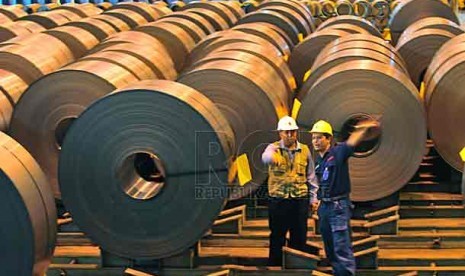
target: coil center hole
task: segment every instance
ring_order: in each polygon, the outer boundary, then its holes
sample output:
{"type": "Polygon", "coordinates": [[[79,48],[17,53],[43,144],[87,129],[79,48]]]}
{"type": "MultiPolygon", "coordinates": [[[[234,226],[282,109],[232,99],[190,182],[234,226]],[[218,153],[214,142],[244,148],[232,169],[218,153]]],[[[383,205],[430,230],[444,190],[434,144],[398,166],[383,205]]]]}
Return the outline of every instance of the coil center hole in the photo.
{"type": "Polygon", "coordinates": [[[144,152],[137,152],[127,157],[123,162],[122,168],[118,172],[118,177],[121,181],[121,185],[124,192],[133,199],[146,200],[153,198],[160,193],[165,183],[165,171],[161,161],[155,154],[144,152]]]}
{"type": "MultiPolygon", "coordinates": [[[[381,133],[369,129],[365,136],[366,138],[355,148],[354,153],[354,157],[360,157],[358,158],[366,157],[374,153],[378,148],[380,144],[381,138],[381,133]]],[[[358,114],[349,118],[343,125],[340,133],[340,137],[342,141],[346,141],[355,129],[355,126],[358,122],[373,118],[368,115],[364,114],[358,114]]]]}
{"type": "Polygon", "coordinates": [[[77,118],[73,117],[69,117],[62,120],[57,124],[57,126],[55,130],[55,140],[58,150],[61,150],[66,134],[73,123],[77,118]]]}

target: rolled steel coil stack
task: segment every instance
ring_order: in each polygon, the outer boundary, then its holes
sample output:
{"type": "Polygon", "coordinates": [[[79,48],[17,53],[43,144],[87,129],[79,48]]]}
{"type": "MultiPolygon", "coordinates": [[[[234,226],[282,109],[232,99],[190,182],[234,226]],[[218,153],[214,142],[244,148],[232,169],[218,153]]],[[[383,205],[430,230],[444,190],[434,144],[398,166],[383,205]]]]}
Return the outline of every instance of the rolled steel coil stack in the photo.
{"type": "Polygon", "coordinates": [[[228,170],[234,150],[233,131],[217,106],[203,94],[185,85],[170,81],[152,80],[134,84],[112,93],[95,102],[81,114],[67,134],[60,157],[60,166],[59,178],[64,202],[71,212],[76,223],[104,250],[130,259],[160,259],[178,254],[196,243],[210,227],[222,209],[227,196],[228,170]]]}
{"type": "Polygon", "coordinates": [[[434,143],[435,148],[445,161],[458,171],[463,171],[463,162],[460,157],[459,152],[463,149],[465,137],[462,128],[465,116],[463,109],[464,99],[462,91],[464,78],[465,52],[465,34],[459,34],[442,45],[433,58],[427,70],[423,81],[425,88],[424,100],[427,113],[427,117],[429,133],[434,143]]]}
{"type": "Polygon", "coordinates": [[[433,17],[429,17],[418,20],[406,28],[400,37],[396,45],[396,49],[405,61],[411,78],[415,85],[419,88],[425,73],[433,57],[440,48],[443,45],[452,38],[459,34],[463,34],[464,32],[457,24],[445,18],[433,17]]]}
{"type": "MultiPolygon", "coordinates": [[[[0,45],[0,65],[3,71],[4,78],[0,79],[0,86],[3,91],[0,108],[1,115],[0,130],[4,131],[8,129],[12,111],[20,96],[32,82],[78,59],[86,54],[101,41],[111,35],[131,28],[129,24],[122,20],[125,17],[120,14],[116,17],[109,13],[98,14],[90,3],[71,6],[62,6],[53,11],[53,18],[65,12],[74,16],[78,19],[58,27],[50,29],[40,33],[35,33],[10,39],[0,45]],[[80,18],[91,14],[97,14],[90,17],[80,18]],[[37,46],[42,51],[36,51],[37,46]]],[[[138,11],[144,22],[152,21],[165,14],[146,3],[130,3],[132,4],[116,5],[113,9],[117,11],[138,11]]],[[[127,21],[132,20],[128,17],[127,21]]]]}
{"type": "Polygon", "coordinates": [[[459,21],[456,15],[450,6],[441,1],[435,0],[406,0],[404,1],[399,1],[391,13],[388,25],[390,29],[392,42],[396,45],[400,36],[405,29],[413,23],[421,19],[429,17],[439,17],[447,19],[459,25],[459,21]]]}
{"type": "Polygon", "coordinates": [[[328,120],[337,132],[337,137],[342,140],[346,139],[353,130],[353,125],[358,121],[375,116],[381,116],[382,134],[374,133],[355,150],[355,158],[349,160],[352,189],[351,198],[355,201],[368,201],[380,199],[397,191],[405,185],[416,172],[423,158],[426,139],[426,124],[424,111],[418,91],[409,78],[407,67],[399,54],[389,43],[378,37],[366,33],[345,35],[326,43],[312,63],[297,97],[301,104],[297,117],[299,125],[310,128],[312,124],[321,119],[328,120]]]}
{"type": "Polygon", "coordinates": [[[289,59],[289,65],[296,79],[297,86],[300,87],[304,81],[306,73],[309,73],[312,66],[316,58],[320,52],[328,43],[351,34],[374,34],[380,37],[381,35],[369,21],[353,16],[341,16],[327,21],[319,26],[317,30],[306,38],[294,48],[289,59]]]}
{"type": "Polygon", "coordinates": [[[3,211],[0,220],[2,225],[0,270],[0,275],[17,275],[21,276],[36,275],[44,275],[51,261],[56,241],[57,218],[54,197],[45,175],[29,153],[18,143],[4,133],[0,132],[0,207],[3,211]]]}

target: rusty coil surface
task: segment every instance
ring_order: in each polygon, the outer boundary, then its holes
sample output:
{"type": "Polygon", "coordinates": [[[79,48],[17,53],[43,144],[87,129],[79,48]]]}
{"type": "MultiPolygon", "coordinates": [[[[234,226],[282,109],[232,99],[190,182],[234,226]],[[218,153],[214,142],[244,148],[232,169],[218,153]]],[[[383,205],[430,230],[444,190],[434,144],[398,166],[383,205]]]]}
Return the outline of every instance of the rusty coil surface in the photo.
{"type": "Polygon", "coordinates": [[[309,69],[310,69],[319,53],[327,44],[336,39],[349,34],[350,33],[338,30],[329,29],[325,29],[314,33],[310,35],[299,44],[295,47],[290,56],[289,60],[289,64],[290,68],[293,73],[298,87],[302,84],[304,76],[309,69]]]}
{"type": "Polygon", "coordinates": [[[379,199],[389,195],[398,190],[410,180],[417,170],[423,157],[426,140],[426,124],[424,110],[417,90],[407,76],[393,67],[382,63],[370,60],[359,60],[345,62],[334,67],[325,72],[315,83],[302,101],[302,105],[297,118],[298,124],[308,128],[315,122],[321,119],[327,120],[335,130],[341,130],[340,135],[343,139],[349,135],[345,130],[355,121],[368,117],[372,114],[382,115],[382,136],[377,140],[371,141],[356,148],[355,153],[356,158],[351,158],[349,162],[352,192],[351,199],[355,201],[369,201],[379,199]],[[393,150],[402,154],[392,154],[393,150]]]}
{"type": "Polygon", "coordinates": [[[459,24],[459,21],[457,17],[449,6],[441,1],[433,0],[403,0],[405,1],[400,1],[391,14],[391,17],[389,21],[389,26],[391,33],[392,43],[395,45],[403,31],[414,22],[427,17],[441,17],[449,20],[455,23],[459,24]],[[421,6],[421,9],[417,8],[421,6]]]}
{"type": "Polygon", "coordinates": [[[447,31],[453,33],[454,35],[458,35],[464,33],[464,30],[461,29],[459,25],[454,22],[444,18],[438,17],[426,17],[415,22],[406,28],[402,34],[406,33],[410,33],[423,29],[437,29],[447,31]]]}
{"type": "Polygon", "coordinates": [[[72,213],[75,221],[91,238],[105,250],[119,256],[141,259],[157,259],[175,255],[195,244],[211,226],[223,207],[225,201],[229,160],[234,148],[233,134],[229,124],[214,104],[206,97],[193,89],[178,83],[167,81],[146,81],[124,88],[92,104],[80,117],[67,135],[60,160],[60,185],[63,192],[63,200],[72,213]],[[213,147],[214,153],[203,150],[213,147]]]}
{"type": "Polygon", "coordinates": [[[261,9],[255,12],[250,13],[245,16],[240,20],[239,20],[238,24],[251,23],[255,23],[262,22],[272,24],[281,29],[286,33],[291,40],[293,44],[292,46],[296,45],[299,41],[298,37],[299,31],[293,22],[285,16],[278,12],[269,10],[263,10],[261,9]]]}
{"type": "Polygon", "coordinates": [[[443,44],[445,43],[455,36],[454,34],[448,31],[437,29],[422,29],[412,33],[408,32],[404,32],[399,39],[396,48],[403,58],[406,63],[410,76],[414,84],[419,88],[422,81],[423,81],[423,77],[433,57],[443,44]]]}
{"type": "Polygon", "coordinates": [[[163,19],[172,18],[177,19],[177,18],[189,20],[191,22],[195,24],[204,31],[207,35],[212,33],[215,32],[215,29],[211,23],[204,17],[195,13],[190,12],[175,12],[163,17],[163,19]]]}
{"type": "Polygon", "coordinates": [[[463,72],[465,64],[465,35],[463,34],[450,40],[442,46],[433,59],[425,75],[425,104],[427,112],[428,126],[430,135],[434,142],[436,150],[444,159],[448,163],[454,168],[459,171],[463,171],[463,163],[458,153],[462,150],[464,135],[460,128],[463,118],[463,99],[461,89],[464,85],[463,80],[463,72]]]}
{"type": "Polygon", "coordinates": [[[344,15],[342,16],[338,16],[327,20],[318,26],[317,30],[321,30],[326,28],[329,26],[340,24],[350,24],[355,25],[364,29],[373,35],[382,38],[382,36],[378,29],[369,21],[363,18],[357,17],[359,16],[348,15],[344,15]]]}
{"type": "Polygon", "coordinates": [[[267,170],[261,161],[260,157],[265,145],[276,139],[275,134],[270,132],[276,125],[277,119],[289,113],[290,96],[283,79],[277,76],[275,70],[264,60],[258,61],[258,57],[253,59],[255,63],[237,56],[234,60],[232,58],[216,59],[202,62],[196,67],[180,76],[178,82],[185,84],[197,90],[212,100],[231,125],[236,143],[238,147],[236,155],[246,154],[251,165],[252,180],[242,187],[235,186],[229,195],[229,199],[236,199],[246,196],[258,188],[266,178],[267,170]]]}
{"type": "Polygon", "coordinates": [[[4,133],[0,133],[0,162],[1,198],[0,203],[1,207],[8,211],[1,215],[2,227],[1,246],[0,275],[16,275],[20,276],[41,275],[45,273],[52,258],[56,237],[56,221],[57,217],[54,199],[46,178],[38,165],[28,152],[18,143],[4,133]]]}

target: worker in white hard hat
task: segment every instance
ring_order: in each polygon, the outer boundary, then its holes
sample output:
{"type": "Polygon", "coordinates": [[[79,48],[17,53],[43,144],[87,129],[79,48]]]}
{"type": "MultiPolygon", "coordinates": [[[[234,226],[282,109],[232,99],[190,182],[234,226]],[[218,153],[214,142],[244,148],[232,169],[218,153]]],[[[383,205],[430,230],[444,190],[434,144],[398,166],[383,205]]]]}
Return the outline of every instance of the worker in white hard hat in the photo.
{"type": "Polygon", "coordinates": [[[338,276],[355,275],[356,266],[351,243],[350,229],[351,207],[352,206],[349,196],[351,189],[349,173],[348,159],[353,153],[355,148],[367,135],[369,129],[379,129],[379,121],[370,119],[359,122],[356,126],[346,142],[333,145],[333,131],[332,127],[328,122],[321,120],[315,123],[310,131],[312,134],[312,144],[314,149],[317,153],[315,165],[315,169],[319,184],[317,195],[320,202],[318,210],[318,214],[320,225],[320,230],[324,244],[326,255],[332,266],[334,274],[338,276]]]}
{"type": "Polygon", "coordinates": [[[286,116],[279,120],[277,129],[279,133],[280,140],[276,142],[269,144],[262,155],[262,160],[269,168],[268,188],[269,200],[269,227],[271,231],[269,253],[268,266],[281,266],[282,262],[282,248],[285,244],[286,238],[286,234],[289,230],[290,234],[289,247],[300,250],[304,249],[307,238],[307,221],[309,210],[309,198],[311,198],[316,205],[317,200],[316,195],[318,185],[315,173],[313,160],[308,146],[297,141],[298,127],[295,120],[292,117],[286,116]]]}

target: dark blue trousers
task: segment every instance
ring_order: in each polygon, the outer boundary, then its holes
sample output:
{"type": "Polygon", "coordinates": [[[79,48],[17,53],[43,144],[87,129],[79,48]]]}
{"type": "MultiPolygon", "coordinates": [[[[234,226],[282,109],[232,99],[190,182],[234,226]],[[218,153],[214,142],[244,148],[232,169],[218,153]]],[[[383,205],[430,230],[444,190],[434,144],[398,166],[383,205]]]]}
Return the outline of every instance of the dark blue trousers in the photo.
{"type": "Polygon", "coordinates": [[[355,275],[356,266],[351,243],[351,231],[350,227],[351,209],[351,204],[349,199],[335,200],[337,201],[325,202],[321,201],[318,211],[321,232],[327,257],[329,260],[333,269],[334,275],[339,276],[346,276],[355,275]]]}

